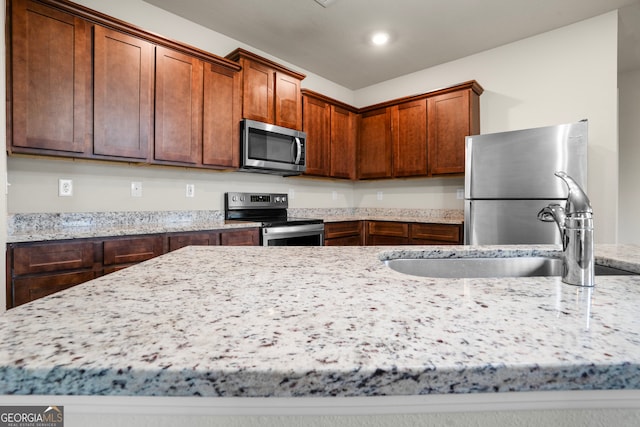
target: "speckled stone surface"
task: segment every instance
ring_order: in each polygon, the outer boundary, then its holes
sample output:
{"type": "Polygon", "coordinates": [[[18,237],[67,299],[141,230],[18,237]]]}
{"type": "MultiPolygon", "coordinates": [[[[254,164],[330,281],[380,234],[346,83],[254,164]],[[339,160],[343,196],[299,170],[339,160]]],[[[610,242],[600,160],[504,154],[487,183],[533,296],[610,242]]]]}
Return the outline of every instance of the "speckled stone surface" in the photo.
{"type": "Polygon", "coordinates": [[[357,208],[353,209],[345,208],[337,209],[289,209],[288,211],[291,216],[313,217],[323,218],[325,222],[332,222],[358,220],[371,220],[394,221],[439,223],[448,224],[462,224],[464,220],[464,211],[460,210],[434,209],[413,209],[391,208],[357,208]]]}
{"type": "MultiPolygon", "coordinates": [[[[558,277],[482,279],[439,279],[406,275],[389,270],[381,260],[400,257],[465,256],[481,251],[487,256],[558,255],[556,247],[431,247],[187,247],[13,309],[0,316],[0,394],[55,394],[169,396],[368,396],[551,390],[640,389],[640,276],[599,276],[594,290],[564,285],[558,277]]],[[[640,272],[640,248],[636,246],[596,246],[597,260],[614,265],[628,265],[640,272]]]]}
{"type": "Polygon", "coordinates": [[[8,216],[7,239],[8,243],[56,240],[82,238],[103,237],[206,230],[258,226],[260,224],[238,223],[225,223],[223,211],[176,211],[142,212],[104,212],[82,213],[52,213],[16,214],[8,216]]]}
{"type": "MultiPolygon", "coordinates": [[[[225,222],[223,211],[143,211],[139,212],[106,212],[13,214],[8,216],[7,231],[9,243],[117,236],[219,229],[260,226],[254,223],[225,222]]],[[[318,218],[326,221],[373,220],[443,223],[463,223],[463,212],[459,210],[423,209],[342,208],[338,209],[322,209],[297,208],[288,210],[289,216],[296,217],[318,218]]]]}

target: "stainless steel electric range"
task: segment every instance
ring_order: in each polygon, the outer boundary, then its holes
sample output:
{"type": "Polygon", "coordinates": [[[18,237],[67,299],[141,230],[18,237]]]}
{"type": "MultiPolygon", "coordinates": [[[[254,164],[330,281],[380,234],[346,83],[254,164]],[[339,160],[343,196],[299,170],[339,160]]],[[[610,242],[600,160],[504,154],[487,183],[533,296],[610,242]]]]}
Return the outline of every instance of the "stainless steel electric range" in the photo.
{"type": "Polygon", "coordinates": [[[255,193],[227,192],[225,196],[225,220],[230,221],[254,222],[261,224],[261,242],[263,246],[322,246],[324,242],[324,224],[321,219],[289,217],[287,212],[288,206],[288,195],[280,193],[255,193]]]}

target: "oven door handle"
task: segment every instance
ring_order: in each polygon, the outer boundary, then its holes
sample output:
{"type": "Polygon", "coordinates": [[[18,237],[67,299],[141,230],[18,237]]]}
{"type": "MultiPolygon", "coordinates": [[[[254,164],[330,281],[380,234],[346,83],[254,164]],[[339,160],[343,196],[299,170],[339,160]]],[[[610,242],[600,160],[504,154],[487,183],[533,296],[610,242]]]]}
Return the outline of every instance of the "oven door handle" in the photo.
{"type": "Polygon", "coordinates": [[[265,227],[262,229],[263,235],[288,235],[286,236],[299,234],[301,235],[314,234],[320,232],[324,232],[324,226],[323,222],[318,224],[293,225],[291,226],[283,226],[265,227]]]}
{"type": "Polygon", "coordinates": [[[299,137],[294,137],[295,143],[295,150],[296,154],[295,155],[294,164],[297,165],[300,163],[300,160],[302,152],[302,145],[301,141],[299,137]]]}

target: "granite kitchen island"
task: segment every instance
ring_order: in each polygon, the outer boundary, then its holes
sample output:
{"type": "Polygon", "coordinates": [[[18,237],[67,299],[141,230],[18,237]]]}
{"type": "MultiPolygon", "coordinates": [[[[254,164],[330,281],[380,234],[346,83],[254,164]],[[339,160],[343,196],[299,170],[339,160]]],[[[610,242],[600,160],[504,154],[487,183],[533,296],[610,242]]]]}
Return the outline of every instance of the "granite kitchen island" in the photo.
{"type": "MultiPolygon", "coordinates": [[[[486,247],[188,247],[7,311],[0,318],[0,395],[32,395],[295,398],[442,395],[538,391],[640,390],[640,276],[599,276],[593,291],[562,284],[559,277],[480,279],[440,279],[411,276],[390,270],[381,259],[403,257],[423,257],[446,252],[451,255],[490,250],[497,256],[558,253],[554,246],[486,247]]],[[[640,248],[634,246],[604,245],[595,247],[597,263],[640,271],[640,248]]]]}

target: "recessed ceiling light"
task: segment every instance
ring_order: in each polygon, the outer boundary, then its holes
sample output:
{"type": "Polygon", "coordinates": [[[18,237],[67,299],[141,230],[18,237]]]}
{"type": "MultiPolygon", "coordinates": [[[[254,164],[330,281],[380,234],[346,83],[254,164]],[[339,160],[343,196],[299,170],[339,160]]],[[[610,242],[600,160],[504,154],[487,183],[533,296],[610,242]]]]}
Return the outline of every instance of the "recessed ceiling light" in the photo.
{"type": "Polygon", "coordinates": [[[373,34],[371,38],[371,42],[375,45],[380,46],[384,45],[388,43],[390,38],[389,34],[385,32],[378,32],[373,34]]]}

